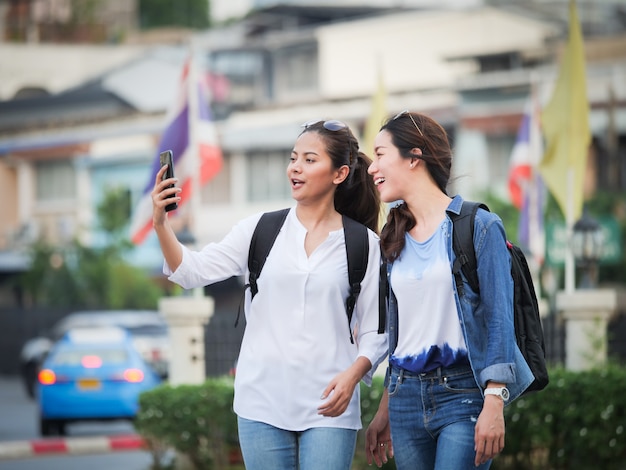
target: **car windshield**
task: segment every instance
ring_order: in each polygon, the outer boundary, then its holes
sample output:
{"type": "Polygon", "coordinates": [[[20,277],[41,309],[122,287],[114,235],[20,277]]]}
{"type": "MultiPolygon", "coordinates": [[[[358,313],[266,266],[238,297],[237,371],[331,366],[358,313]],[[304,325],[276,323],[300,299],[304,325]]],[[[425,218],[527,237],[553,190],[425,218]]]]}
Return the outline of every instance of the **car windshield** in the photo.
{"type": "Polygon", "coordinates": [[[50,364],[54,366],[78,366],[82,364],[84,356],[93,356],[99,358],[103,364],[121,364],[127,362],[128,358],[127,351],[123,349],[103,349],[66,349],[58,350],[50,359],[50,364]]]}
{"type": "Polygon", "coordinates": [[[125,329],[135,336],[159,336],[167,334],[167,327],[164,325],[140,325],[138,326],[133,326],[125,327],[125,329]]]}
{"type": "Polygon", "coordinates": [[[71,314],[64,318],[58,323],[54,327],[51,335],[53,339],[60,339],[70,329],[82,327],[92,327],[109,326],[113,325],[122,327],[133,333],[138,329],[145,328],[150,332],[144,334],[149,334],[154,335],[157,329],[161,329],[160,335],[166,330],[167,326],[163,319],[157,313],[141,312],[96,312],[88,313],[83,312],[71,314]]]}

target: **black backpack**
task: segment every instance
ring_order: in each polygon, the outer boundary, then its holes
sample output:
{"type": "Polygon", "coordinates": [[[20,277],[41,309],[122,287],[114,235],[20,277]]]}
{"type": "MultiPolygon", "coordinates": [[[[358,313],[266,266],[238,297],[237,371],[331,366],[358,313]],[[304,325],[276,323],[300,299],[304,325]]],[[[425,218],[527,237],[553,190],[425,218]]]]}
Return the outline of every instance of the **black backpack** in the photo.
{"type": "MultiPolygon", "coordinates": [[[[549,379],[545,359],[545,348],[542,325],[534,285],[525,256],[520,248],[507,241],[507,245],[511,256],[511,273],[514,284],[514,321],[516,341],[535,378],[531,385],[523,393],[542,390],[547,386],[549,379]]],[[[476,271],[476,260],[473,239],[475,214],[479,208],[490,210],[485,204],[474,202],[463,202],[460,215],[450,213],[453,223],[453,246],[456,256],[453,271],[459,295],[463,294],[463,286],[461,275],[461,270],[474,291],[479,293],[478,277],[476,271]]]]}
{"type": "MultiPolygon", "coordinates": [[[[349,296],[346,300],[346,311],[350,333],[350,341],[354,344],[354,341],[350,327],[355,306],[361,290],[361,284],[367,269],[369,250],[369,246],[367,228],[363,225],[344,215],[343,220],[350,290],[349,296]]],[[[261,217],[256,227],[251,240],[248,259],[249,282],[245,287],[250,287],[252,299],[258,291],[257,281],[260,275],[266,259],[287,216],[289,208],[276,211],[264,213],[261,217]]],[[[379,334],[384,332],[384,302],[379,301],[379,334]]]]}

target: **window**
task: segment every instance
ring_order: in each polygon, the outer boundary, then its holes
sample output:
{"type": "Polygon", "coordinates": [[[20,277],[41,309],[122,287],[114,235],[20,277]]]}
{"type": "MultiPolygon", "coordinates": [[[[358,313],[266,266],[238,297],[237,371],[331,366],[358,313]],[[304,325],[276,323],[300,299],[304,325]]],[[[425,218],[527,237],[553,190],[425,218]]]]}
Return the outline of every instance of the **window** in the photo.
{"type": "Polygon", "coordinates": [[[269,96],[266,73],[264,66],[264,53],[260,51],[248,51],[244,50],[238,51],[227,50],[214,52],[209,59],[209,70],[211,70],[213,99],[211,105],[216,118],[221,119],[228,115],[232,109],[244,109],[252,105],[256,102],[262,102],[267,100],[269,96]]]}
{"type": "Polygon", "coordinates": [[[110,364],[122,364],[128,362],[128,355],[126,351],[127,350],[114,348],[98,349],[76,349],[67,348],[63,349],[60,349],[52,356],[51,363],[56,366],[78,366],[82,364],[85,357],[88,356],[97,356],[103,363],[110,364]]]}
{"type": "Polygon", "coordinates": [[[75,171],[71,161],[55,161],[53,162],[40,162],[36,163],[36,197],[38,202],[61,201],[73,200],[76,196],[76,180],[75,171]]]}
{"type": "Polygon", "coordinates": [[[251,154],[247,156],[247,160],[248,201],[263,201],[289,199],[291,194],[286,173],[289,153],[286,151],[277,151],[273,152],[266,152],[251,154]]]}
{"type": "Polygon", "coordinates": [[[486,55],[479,58],[480,69],[482,73],[518,69],[522,67],[522,63],[518,53],[516,51],[511,53],[506,53],[486,55]]]}
{"type": "Polygon", "coordinates": [[[275,54],[275,88],[276,94],[284,97],[288,97],[299,94],[314,92],[317,90],[317,79],[318,75],[317,64],[318,62],[316,44],[287,48],[279,51],[275,54]]]}

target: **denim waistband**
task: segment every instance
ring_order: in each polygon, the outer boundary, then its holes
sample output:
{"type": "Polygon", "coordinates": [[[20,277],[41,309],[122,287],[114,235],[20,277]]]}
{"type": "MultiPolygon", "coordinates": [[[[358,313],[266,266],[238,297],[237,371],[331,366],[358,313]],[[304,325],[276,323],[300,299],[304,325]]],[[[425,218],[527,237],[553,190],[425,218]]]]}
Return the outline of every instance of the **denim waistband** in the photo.
{"type": "Polygon", "coordinates": [[[440,379],[444,377],[449,377],[473,372],[469,364],[463,364],[449,367],[439,367],[435,370],[423,373],[418,373],[410,371],[394,365],[391,368],[391,373],[399,376],[400,378],[405,377],[416,377],[424,380],[433,379],[440,379]]]}

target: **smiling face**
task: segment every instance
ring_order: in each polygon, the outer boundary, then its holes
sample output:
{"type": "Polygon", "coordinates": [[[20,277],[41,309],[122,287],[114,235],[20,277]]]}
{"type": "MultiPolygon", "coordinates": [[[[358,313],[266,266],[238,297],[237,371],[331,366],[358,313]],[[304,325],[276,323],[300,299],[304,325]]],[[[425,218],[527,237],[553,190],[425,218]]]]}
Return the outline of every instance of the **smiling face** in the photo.
{"type": "Polygon", "coordinates": [[[299,136],[291,153],[290,162],[287,168],[287,175],[291,184],[292,197],[299,202],[315,201],[333,197],[336,187],[346,178],[349,168],[345,165],[338,169],[334,168],[331,159],[326,150],[326,145],[321,135],[313,131],[308,131],[299,136]]]}
{"type": "Polygon", "coordinates": [[[411,173],[412,165],[411,159],[403,157],[400,153],[398,148],[393,144],[391,134],[383,129],[376,137],[374,144],[374,159],[368,170],[368,172],[373,178],[381,199],[384,202],[393,202],[401,199],[405,199],[404,189],[411,186],[412,177],[411,173]]]}

